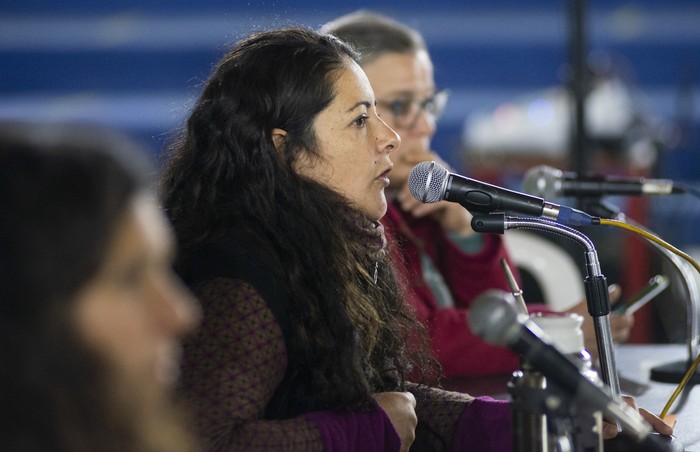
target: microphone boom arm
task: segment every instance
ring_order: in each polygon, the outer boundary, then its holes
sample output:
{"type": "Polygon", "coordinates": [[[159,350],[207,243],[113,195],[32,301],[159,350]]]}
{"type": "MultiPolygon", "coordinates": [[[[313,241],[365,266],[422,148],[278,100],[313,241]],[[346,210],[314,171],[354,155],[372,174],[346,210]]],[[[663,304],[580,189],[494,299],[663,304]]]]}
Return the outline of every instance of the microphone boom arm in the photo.
{"type": "MultiPolygon", "coordinates": [[[[598,257],[593,242],[585,235],[577,230],[554,221],[541,218],[529,218],[507,217],[502,213],[494,213],[484,215],[474,216],[472,223],[473,229],[478,232],[501,232],[511,229],[525,229],[545,231],[559,235],[576,242],[585,249],[586,268],[587,276],[585,280],[588,309],[593,320],[599,353],[602,380],[609,388],[611,397],[616,401],[620,400],[620,388],[614,353],[612,336],[609,317],[610,309],[610,304],[606,281],[601,272],[598,257]]],[[[618,432],[621,427],[618,422],[618,432]]]]}

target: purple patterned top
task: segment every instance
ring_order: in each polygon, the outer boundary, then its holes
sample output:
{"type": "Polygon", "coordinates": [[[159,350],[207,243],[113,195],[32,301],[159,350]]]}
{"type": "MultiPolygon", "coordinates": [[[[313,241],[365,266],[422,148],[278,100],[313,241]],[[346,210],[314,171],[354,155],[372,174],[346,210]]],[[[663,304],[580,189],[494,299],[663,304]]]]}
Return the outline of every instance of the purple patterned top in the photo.
{"type": "MultiPolygon", "coordinates": [[[[276,420],[264,419],[265,408],[283,379],[288,363],[283,333],[274,315],[259,292],[246,281],[227,277],[219,277],[199,283],[193,289],[201,301],[204,313],[203,322],[198,332],[185,343],[182,379],[184,393],[196,414],[195,420],[207,450],[226,451],[242,450],[252,451],[399,451],[399,439],[389,419],[381,409],[345,412],[313,412],[292,419],[276,420]]],[[[508,403],[420,386],[412,385],[410,389],[416,397],[419,424],[411,451],[467,450],[474,451],[510,451],[512,440],[510,412],[508,403]]]]}

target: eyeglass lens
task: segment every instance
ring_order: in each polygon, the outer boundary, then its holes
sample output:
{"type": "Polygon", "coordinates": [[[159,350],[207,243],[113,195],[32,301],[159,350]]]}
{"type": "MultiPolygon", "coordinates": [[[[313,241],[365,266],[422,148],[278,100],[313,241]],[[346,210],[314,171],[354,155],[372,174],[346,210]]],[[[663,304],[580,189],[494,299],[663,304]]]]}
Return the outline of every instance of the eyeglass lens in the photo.
{"type": "Polygon", "coordinates": [[[385,103],[397,124],[402,127],[412,128],[415,124],[420,114],[424,111],[431,115],[434,119],[438,119],[443,111],[447,101],[447,91],[441,90],[422,100],[417,100],[409,97],[386,102],[385,103]]]}

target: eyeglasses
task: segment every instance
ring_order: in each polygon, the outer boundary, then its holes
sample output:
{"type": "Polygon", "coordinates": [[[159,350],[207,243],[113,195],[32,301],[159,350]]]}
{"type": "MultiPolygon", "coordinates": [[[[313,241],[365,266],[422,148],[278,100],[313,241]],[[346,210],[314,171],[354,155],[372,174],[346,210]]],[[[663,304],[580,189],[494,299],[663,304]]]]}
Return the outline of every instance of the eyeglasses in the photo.
{"type": "Polygon", "coordinates": [[[448,98],[448,90],[442,89],[437,91],[421,101],[409,96],[389,101],[377,100],[378,104],[388,109],[393,117],[395,125],[398,127],[409,130],[415,127],[419,117],[424,110],[427,113],[435,120],[439,119],[444,111],[448,98]]]}

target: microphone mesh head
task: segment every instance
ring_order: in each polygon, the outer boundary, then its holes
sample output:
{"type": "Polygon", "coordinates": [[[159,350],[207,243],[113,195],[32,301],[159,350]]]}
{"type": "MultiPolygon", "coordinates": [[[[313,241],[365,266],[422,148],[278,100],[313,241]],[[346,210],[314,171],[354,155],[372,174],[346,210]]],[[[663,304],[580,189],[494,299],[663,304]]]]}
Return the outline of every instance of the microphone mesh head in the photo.
{"type": "Polygon", "coordinates": [[[561,181],[563,175],[562,171],[545,165],[541,165],[530,169],[524,174],[523,183],[523,192],[540,197],[546,200],[550,200],[559,197],[560,193],[561,181]]]}
{"type": "Polygon", "coordinates": [[[446,169],[439,164],[433,161],[426,161],[417,164],[409,173],[408,182],[410,192],[416,199],[424,203],[434,203],[442,200],[444,193],[444,187],[448,173],[446,169]]]}
{"type": "Polygon", "coordinates": [[[511,331],[513,326],[518,324],[518,315],[515,306],[515,300],[511,293],[500,290],[490,289],[485,291],[474,300],[469,309],[469,326],[473,333],[488,343],[499,345],[509,345],[511,331]]]}

